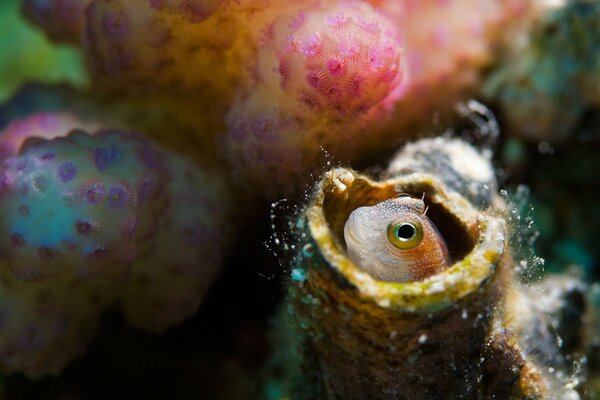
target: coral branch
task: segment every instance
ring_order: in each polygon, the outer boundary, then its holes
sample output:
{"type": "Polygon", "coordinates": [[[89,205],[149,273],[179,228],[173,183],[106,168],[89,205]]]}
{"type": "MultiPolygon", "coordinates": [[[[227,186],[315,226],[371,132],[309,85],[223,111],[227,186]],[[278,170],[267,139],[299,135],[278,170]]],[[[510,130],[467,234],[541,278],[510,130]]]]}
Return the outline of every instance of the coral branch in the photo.
{"type": "Polygon", "coordinates": [[[101,129],[91,134],[80,128],[91,129],[70,114],[36,114],[9,125],[1,135],[3,158],[0,170],[0,279],[0,322],[0,369],[10,372],[19,371],[32,376],[59,372],[67,362],[81,353],[93,333],[97,318],[108,304],[122,303],[130,325],[153,331],[162,331],[190,316],[197,308],[220,265],[227,231],[225,222],[229,214],[228,188],[220,171],[207,161],[200,167],[155,145],[141,135],[117,130],[101,129]]]}

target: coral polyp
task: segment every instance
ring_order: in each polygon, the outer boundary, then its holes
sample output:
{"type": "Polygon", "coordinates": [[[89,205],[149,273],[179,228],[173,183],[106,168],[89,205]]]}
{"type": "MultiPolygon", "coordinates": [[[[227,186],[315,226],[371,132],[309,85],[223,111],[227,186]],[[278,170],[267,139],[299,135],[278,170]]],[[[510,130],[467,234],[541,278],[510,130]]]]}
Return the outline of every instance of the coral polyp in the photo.
{"type": "Polygon", "coordinates": [[[221,6],[230,1],[228,0],[149,0],[150,7],[157,10],[168,10],[175,13],[183,15],[188,20],[191,22],[201,22],[211,15],[221,6]]]}
{"type": "Polygon", "coordinates": [[[157,1],[137,0],[131,1],[109,0],[95,0],[86,8],[84,20],[85,24],[84,49],[95,76],[102,80],[105,90],[112,89],[116,91],[154,93],[159,89],[167,94],[186,94],[194,96],[198,109],[209,103],[223,103],[232,95],[245,71],[252,48],[247,27],[238,20],[242,17],[237,13],[220,10],[226,5],[219,1],[157,1]]]}
{"type": "Polygon", "coordinates": [[[153,331],[161,331],[182,321],[195,311],[219,268],[227,231],[221,227],[231,212],[224,197],[229,189],[218,168],[207,161],[200,167],[159,147],[138,133],[88,126],[71,115],[43,113],[12,123],[0,137],[8,141],[0,169],[0,273],[8,301],[2,309],[3,322],[13,327],[0,336],[0,370],[20,371],[32,376],[60,372],[66,363],[81,352],[94,331],[93,326],[105,307],[112,304],[122,304],[127,321],[134,326],[153,331]],[[75,334],[84,328],[88,329],[85,338],[64,343],[63,335],[75,334]],[[33,348],[19,346],[22,340],[31,340],[33,348]],[[39,296],[42,302],[49,302],[50,309],[36,303],[39,296]],[[37,315],[36,307],[42,307],[43,315],[37,315]]]}
{"type": "Polygon", "coordinates": [[[99,312],[113,300],[112,296],[101,295],[104,286],[99,282],[93,285],[81,285],[73,280],[64,279],[51,282],[34,284],[17,280],[3,269],[0,273],[0,296],[2,296],[0,334],[0,369],[3,373],[20,372],[30,377],[38,377],[51,374],[55,375],[60,373],[68,362],[84,353],[89,342],[95,333],[99,317],[99,312]]]}
{"type": "MultiPolygon", "coordinates": [[[[382,124],[399,98],[404,77],[404,59],[402,41],[393,22],[364,2],[327,0],[291,2],[207,1],[147,1],[93,0],[81,16],[84,27],[81,46],[93,76],[95,91],[124,94],[131,97],[150,96],[158,106],[174,114],[175,118],[184,120],[189,134],[204,138],[196,141],[202,146],[218,135],[225,156],[247,188],[254,187],[256,182],[268,185],[262,197],[297,192],[287,182],[300,171],[318,167],[322,158],[321,146],[339,158],[352,160],[365,157],[358,149],[365,143],[376,143],[381,129],[372,123],[382,124]],[[255,143],[266,135],[272,143],[255,143]],[[254,126],[267,125],[266,134],[254,126]],[[348,139],[357,141],[355,145],[347,147],[348,139]],[[315,145],[317,137],[325,139],[320,145],[315,145]],[[291,163],[281,162],[293,154],[291,163]]],[[[382,140],[376,148],[386,147],[382,140]]]]}
{"type": "Polygon", "coordinates": [[[366,113],[387,99],[388,107],[392,104],[402,78],[401,54],[402,50],[397,31],[391,22],[371,11],[367,5],[356,4],[352,7],[321,8],[303,9],[289,16],[280,17],[268,31],[272,38],[267,44],[273,44],[276,61],[269,62],[260,58],[272,56],[265,54],[259,55],[259,65],[264,63],[269,67],[276,66],[279,73],[275,82],[266,82],[281,86],[287,97],[308,108],[308,113],[324,113],[346,118],[366,113]]]}

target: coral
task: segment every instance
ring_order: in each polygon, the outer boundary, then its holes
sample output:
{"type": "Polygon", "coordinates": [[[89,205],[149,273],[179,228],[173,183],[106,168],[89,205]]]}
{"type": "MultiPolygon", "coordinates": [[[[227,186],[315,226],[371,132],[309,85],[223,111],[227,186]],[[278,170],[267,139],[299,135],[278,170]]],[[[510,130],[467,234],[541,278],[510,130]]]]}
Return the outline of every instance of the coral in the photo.
{"type": "MultiPolygon", "coordinates": [[[[39,112],[26,119],[18,119],[4,127],[0,144],[0,162],[18,154],[20,149],[28,142],[34,144],[41,140],[63,136],[65,132],[69,132],[78,128],[82,125],[81,119],[73,115],[44,112],[39,112]]],[[[99,125],[90,121],[86,121],[86,126],[99,128],[99,125]]]]}
{"type": "Polygon", "coordinates": [[[456,102],[467,97],[481,80],[480,71],[492,62],[496,48],[507,36],[512,40],[515,25],[530,13],[531,4],[520,0],[503,2],[492,0],[479,1],[475,0],[442,1],[438,0],[415,1],[371,0],[371,3],[391,18],[403,34],[406,51],[408,79],[403,100],[398,105],[395,126],[407,125],[407,121],[423,118],[431,118],[433,111],[445,111],[456,102]]]}
{"type": "MultiPolygon", "coordinates": [[[[149,247],[132,265],[131,281],[123,296],[125,313],[131,325],[158,332],[180,322],[195,312],[218,271],[226,245],[233,233],[227,225],[233,213],[231,209],[232,203],[226,180],[219,168],[206,162],[200,169],[182,158],[169,153],[164,161],[167,186],[163,189],[169,195],[167,204],[158,209],[153,210],[152,215],[162,215],[157,224],[155,237],[149,247]]],[[[161,189],[151,185],[144,190],[152,191],[161,189]]]]}
{"type": "MultiPolygon", "coordinates": [[[[402,75],[402,47],[396,30],[387,19],[361,1],[274,1],[267,4],[243,1],[214,1],[200,2],[95,0],[90,3],[82,17],[85,26],[82,44],[94,79],[94,87],[104,92],[125,93],[129,96],[152,96],[158,109],[169,103],[178,103],[168,112],[190,120],[191,134],[210,138],[226,130],[220,141],[225,156],[248,188],[267,184],[266,196],[297,191],[289,182],[299,178],[300,172],[318,166],[322,158],[321,147],[314,144],[316,136],[325,139],[322,144],[331,153],[344,159],[357,159],[361,144],[378,142],[372,124],[384,119],[398,96],[402,75]],[[312,54],[306,42],[319,37],[312,54]],[[348,140],[356,141],[355,146],[347,146],[348,140]],[[226,114],[226,127],[221,117],[226,114]]],[[[167,142],[177,139],[166,136],[160,139],[167,142]]],[[[211,140],[200,140],[199,148],[211,140]]]]}
{"type": "Polygon", "coordinates": [[[81,129],[95,129],[66,114],[34,114],[7,127],[0,138],[4,139],[0,194],[1,225],[0,250],[2,257],[0,273],[3,287],[2,326],[7,326],[0,337],[0,368],[5,371],[20,371],[32,376],[59,372],[69,360],[80,354],[93,334],[98,317],[107,305],[121,302],[130,325],[153,331],[162,331],[190,316],[196,309],[220,265],[227,230],[223,226],[230,212],[225,196],[228,189],[218,169],[207,162],[200,168],[179,156],[160,148],[140,135],[117,130],[97,129],[92,135],[81,129]]]}
{"type": "MultiPolygon", "coordinates": [[[[479,81],[478,71],[490,62],[494,45],[501,41],[516,16],[527,15],[528,7],[520,0],[500,4],[495,1],[413,2],[338,0],[305,0],[297,2],[199,1],[93,0],[82,17],[85,27],[82,47],[94,76],[96,89],[133,96],[152,96],[158,109],[177,102],[167,111],[174,119],[187,120],[188,135],[210,139],[195,140],[198,149],[212,143],[215,136],[223,157],[229,161],[239,184],[260,197],[272,198],[297,193],[308,180],[305,173],[323,166],[324,150],[334,159],[361,163],[382,151],[390,151],[401,138],[397,128],[429,124],[434,108],[448,109],[479,81]]],[[[177,140],[172,135],[159,138],[166,143],[177,140]]],[[[187,147],[176,142],[177,149],[187,147]]]]}
{"type": "Polygon", "coordinates": [[[219,8],[231,2],[227,0],[150,0],[149,3],[152,8],[158,10],[167,10],[173,13],[182,15],[188,21],[196,23],[200,22],[210,17],[219,8]]]}
{"type": "Polygon", "coordinates": [[[273,48],[262,49],[258,57],[258,65],[267,70],[260,74],[265,85],[273,85],[272,94],[280,87],[288,98],[310,114],[330,114],[339,118],[355,117],[367,113],[376,106],[389,106],[394,100],[392,93],[397,90],[401,77],[400,55],[402,50],[398,45],[399,40],[397,32],[390,23],[376,14],[367,5],[351,3],[345,7],[303,9],[288,17],[282,16],[270,26],[269,39],[264,45],[273,48]],[[278,68],[276,78],[269,73],[274,67],[278,68]]]}
{"type": "Polygon", "coordinates": [[[255,84],[245,91],[232,107],[227,116],[228,131],[224,141],[225,154],[243,181],[289,194],[298,189],[289,184],[306,182],[306,170],[318,167],[323,157],[321,148],[342,159],[355,159],[360,157],[365,143],[379,141],[378,129],[374,125],[385,119],[398,96],[402,78],[402,50],[397,31],[385,17],[379,14],[366,4],[352,1],[297,10],[281,16],[270,25],[257,55],[257,78],[255,84]]]}
{"type": "Polygon", "coordinates": [[[168,101],[164,98],[122,97],[116,98],[95,93],[91,93],[64,85],[48,85],[33,83],[22,86],[5,104],[0,105],[0,129],[14,121],[40,111],[43,115],[48,113],[73,114],[87,123],[102,121],[105,125],[122,129],[139,131],[184,155],[201,163],[207,158],[212,159],[214,153],[211,135],[194,135],[194,127],[204,124],[194,115],[188,114],[189,109],[181,106],[180,101],[168,101]]]}
{"type": "Polygon", "coordinates": [[[31,377],[37,377],[49,374],[58,374],[68,361],[83,354],[96,329],[99,311],[107,305],[108,299],[98,295],[100,284],[92,285],[78,285],[74,280],[57,280],[51,283],[35,284],[19,281],[3,270],[0,275],[0,294],[3,300],[0,309],[1,320],[0,341],[0,369],[4,372],[21,372],[31,377]]]}
{"type": "Polygon", "coordinates": [[[275,194],[292,194],[289,183],[307,181],[304,172],[323,164],[323,148],[335,159],[356,163],[387,150],[413,132],[429,123],[436,110],[446,111],[474,90],[481,78],[479,72],[492,61],[495,46],[507,36],[508,27],[513,26],[515,17],[531,13],[527,4],[519,1],[505,3],[464,1],[444,2],[372,2],[373,8],[363,3],[349,1],[310,7],[282,15],[268,28],[265,40],[257,50],[258,76],[254,87],[241,96],[227,114],[228,135],[225,140],[225,153],[242,181],[249,181],[252,186],[273,187],[275,194]],[[362,70],[374,60],[373,53],[383,56],[378,63],[381,67],[360,85],[366,92],[352,93],[352,81],[335,79],[341,64],[337,58],[350,51],[367,57],[353,56],[348,70],[362,70]],[[329,44],[333,37],[335,48],[329,44]]]}
{"type": "Polygon", "coordinates": [[[102,86],[122,91],[165,92],[177,95],[183,94],[194,96],[194,106],[200,113],[203,107],[226,102],[238,86],[253,54],[253,45],[242,11],[233,12],[225,2],[169,1],[162,2],[143,0],[126,1],[114,0],[94,0],[85,11],[85,26],[84,49],[95,77],[101,80],[102,86]]]}
{"type": "MultiPolygon", "coordinates": [[[[252,241],[240,241],[231,258],[230,283],[205,305],[211,310],[194,321],[194,337],[182,346],[180,331],[166,337],[193,366],[171,370],[173,363],[146,357],[185,382],[206,381],[227,399],[257,386],[258,367],[267,352],[264,325],[271,307],[261,304],[261,327],[244,328],[221,339],[223,320],[237,327],[255,319],[253,305],[266,299],[245,277],[256,273],[265,283],[287,274],[286,294],[273,330],[275,352],[267,368],[280,382],[268,381],[266,398],[462,398],[577,399],[598,384],[598,319],[592,305],[599,289],[572,273],[543,278],[543,260],[535,255],[533,219],[524,217],[499,185],[508,176],[493,164],[495,146],[519,142],[499,138],[499,125],[506,124],[506,135],[553,141],[578,139],[581,143],[558,150],[548,165],[536,159],[538,171],[526,171],[536,199],[542,199],[542,222],[564,240],[541,242],[554,258],[545,267],[576,262],[593,271],[596,209],[593,188],[595,131],[584,127],[596,117],[589,111],[598,105],[598,0],[21,0],[25,15],[55,42],[78,46],[92,77],[87,87],[28,85],[0,109],[0,371],[35,377],[60,373],[68,362],[83,354],[107,310],[116,310],[130,327],[160,333],[193,315],[218,272],[234,230],[250,233],[252,241]],[[277,254],[279,265],[256,268],[262,224],[246,224],[249,215],[269,206],[260,200],[293,199],[318,175],[322,175],[293,218],[286,216],[284,232],[274,232],[268,247],[277,254]],[[454,109],[462,118],[445,136],[409,143],[388,162],[396,146],[418,136],[439,132],[454,109]],[[501,108],[499,122],[479,103],[465,99],[481,94],[501,108]],[[250,373],[242,361],[251,342],[259,342],[250,373]],[[328,168],[348,162],[354,169],[373,164],[368,176],[347,168],[328,168]],[[452,133],[473,139],[479,148],[449,137],[452,133]],[[188,353],[191,342],[209,352],[188,353]],[[479,126],[477,133],[465,130],[465,123],[479,126]],[[231,349],[224,357],[210,347],[231,349]],[[204,338],[219,335],[217,345],[204,338]],[[548,201],[562,206],[548,211],[548,201]],[[538,183],[539,169],[548,169],[538,183]]],[[[290,205],[284,200],[271,205],[271,228],[277,231],[275,209],[290,205]]],[[[147,350],[142,342],[123,345],[133,359],[135,345],[147,350]]],[[[2,60],[16,59],[20,49],[11,49],[2,60]]],[[[539,152],[555,152],[548,143],[541,143],[539,152]]],[[[9,81],[27,74],[8,70],[9,81]]],[[[525,171],[526,160],[514,161],[525,171]]]]}
{"type": "Polygon", "coordinates": [[[381,3],[382,9],[390,15],[405,35],[408,63],[408,73],[411,79],[409,90],[427,91],[443,82],[449,85],[468,85],[476,68],[488,62],[490,58],[490,26],[494,17],[498,14],[499,8],[493,1],[478,2],[474,1],[427,1],[417,2],[413,1],[399,2],[390,1],[381,3]]]}

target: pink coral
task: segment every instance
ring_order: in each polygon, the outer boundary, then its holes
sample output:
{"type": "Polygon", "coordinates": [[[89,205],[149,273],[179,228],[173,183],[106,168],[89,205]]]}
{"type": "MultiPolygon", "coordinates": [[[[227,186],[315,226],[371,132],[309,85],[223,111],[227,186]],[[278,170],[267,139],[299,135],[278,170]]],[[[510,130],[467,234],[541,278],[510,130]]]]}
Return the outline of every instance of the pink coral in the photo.
{"type": "Polygon", "coordinates": [[[478,74],[481,68],[489,64],[493,58],[493,54],[502,38],[509,35],[511,25],[527,12],[528,6],[525,0],[498,1],[494,0],[410,0],[403,1],[389,0],[368,0],[373,6],[390,17],[401,31],[404,36],[407,55],[407,73],[409,77],[402,107],[412,110],[400,110],[403,119],[412,119],[410,113],[420,113],[439,107],[443,108],[453,104],[461,98],[456,95],[474,87],[478,80],[478,74]]]}
{"type": "Polygon", "coordinates": [[[308,171],[318,169],[324,158],[324,150],[344,160],[356,160],[363,156],[364,144],[372,143],[386,144],[378,141],[381,130],[379,124],[387,118],[400,95],[403,78],[403,53],[400,38],[391,22],[368,5],[358,1],[334,2],[287,12],[266,26],[257,57],[254,84],[247,87],[230,109],[226,117],[228,132],[222,143],[225,155],[230,161],[241,182],[262,188],[262,195],[271,198],[299,190],[309,177],[308,171]]]}
{"type": "Polygon", "coordinates": [[[311,112],[336,114],[346,118],[356,114],[367,112],[392,94],[402,78],[400,65],[401,51],[397,32],[391,24],[362,5],[356,4],[351,7],[327,8],[316,8],[308,10],[300,10],[293,15],[276,21],[273,32],[281,88],[291,97],[308,107],[311,112]]]}
{"type": "MultiPolygon", "coordinates": [[[[401,94],[404,66],[403,46],[397,29],[390,20],[363,1],[302,0],[293,2],[282,0],[261,1],[233,0],[180,1],[170,0],[93,0],[86,9],[83,48],[94,76],[95,87],[138,96],[149,94],[162,109],[164,102],[181,110],[176,118],[184,120],[190,134],[209,139],[189,143],[213,144],[219,141],[240,179],[266,184],[268,193],[291,193],[289,178],[319,165],[323,147],[343,160],[355,160],[361,144],[378,141],[379,128],[374,127],[385,120],[401,94]],[[213,140],[214,135],[229,129],[225,138],[213,140]],[[268,129],[252,129],[266,119],[268,129]],[[281,165],[282,153],[287,155],[288,165],[281,165]],[[235,141],[242,134],[246,141],[235,141]]],[[[181,148],[184,141],[174,135],[164,135],[159,138],[181,148]]]]}
{"type": "MultiPolygon", "coordinates": [[[[0,142],[0,161],[17,154],[26,141],[30,143],[35,143],[41,140],[54,138],[59,136],[63,136],[66,132],[80,128],[82,123],[80,119],[72,115],[64,113],[62,114],[41,112],[24,119],[16,120],[4,128],[0,142]]],[[[91,127],[99,127],[98,123],[86,122],[86,126],[91,127]]]]}
{"type": "Polygon", "coordinates": [[[244,59],[251,54],[250,38],[245,30],[242,13],[233,12],[227,1],[217,0],[204,1],[174,0],[159,1],[145,0],[93,0],[85,12],[86,29],[83,42],[83,48],[95,76],[102,81],[104,87],[120,91],[145,92],[155,93],[161,91],[170,94],[186,93],[195,97],[196,101],[217,102],[227,99],[235,89],[241,76],[245,73],[244,59]]]}
{"type": "Polygon", "coordinates": [[[160,140],[178,148],[200,153],[217,142],[239,180],[248,188],[261,187],[268,197],[294,193],[292,182],[319,166],[324,149],[341,161],[360,162],[382,151],[388,151],[407,136],[404,131],[415,131],[429,124],[435,113],[448,112],[457,102],[470,96],[479,80],[480,71],[492,60],[496,47],[511,29],[518,16],[526,15],[530,6],[525,0],[402,0],[93,0],[86,9],[82,47],[93,75],[95,88],[143,100],[146,108],[149,104],[185,129],[178,135],[156,135],[160,140]]]}

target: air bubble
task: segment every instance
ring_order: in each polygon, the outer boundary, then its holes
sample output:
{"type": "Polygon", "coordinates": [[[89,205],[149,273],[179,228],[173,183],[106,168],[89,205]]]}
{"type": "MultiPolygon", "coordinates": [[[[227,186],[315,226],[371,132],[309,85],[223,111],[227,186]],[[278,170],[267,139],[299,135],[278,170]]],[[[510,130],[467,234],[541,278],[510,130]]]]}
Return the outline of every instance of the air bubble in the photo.
{"type": "Polygon", "coordinates": [[[298,282],[304,282],[306,279],[306,270],[302,268],[293,268],[291,276],[293,281],[298,282]]]}
{"type": "Polygon", "coordinates": [[[302,255],[306,257],[312,257],[314,254],[314,249],[312,245],[311,244],[307,244],[303,246],[302,251],[302,255]]]}

